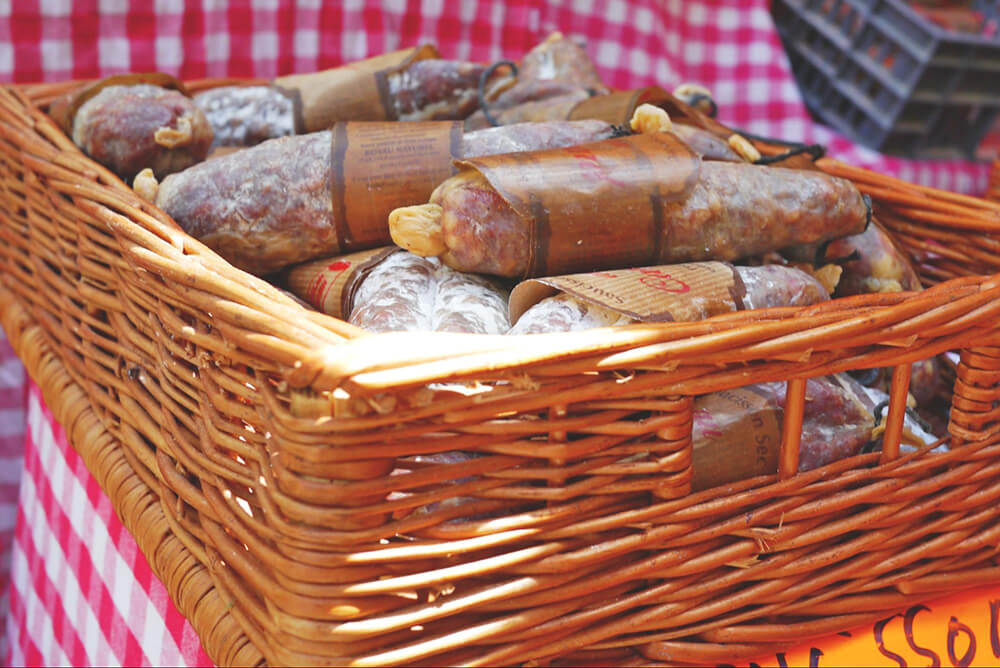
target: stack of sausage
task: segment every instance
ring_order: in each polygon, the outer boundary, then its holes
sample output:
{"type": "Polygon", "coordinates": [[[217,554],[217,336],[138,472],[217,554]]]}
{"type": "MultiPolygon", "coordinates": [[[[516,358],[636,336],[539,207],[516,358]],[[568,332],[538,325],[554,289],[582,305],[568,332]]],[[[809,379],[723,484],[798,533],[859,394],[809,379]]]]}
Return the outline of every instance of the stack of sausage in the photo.
{"type": "MultiPolygon", "coordinates": [[[[630,91],[609,91],[579,44],[556,33],[514,64],[498,66],[442,60],[432,46],[418,47],[314,74],[283,77],[266,86],[222,87],[190,96],[181,83],[164,75],[117,76],[82,89],[53,105],[51,112],[81,149],[126,180],[191,234],[243,270],[274,279],[317,308],[373,332],[422,330],[521,335],[660,321],[697,320],[736,310],[813,304],[833,296],[922,289],[913,267],[872,215],[870,204],[851,182],[813,170],[765,166],[751,144],[699,111],[707,96],[694,86],[679,90],[691,104],[656,87],[630,91]]],[[[857,452],[874,437],[880,378],[868,379],[874,391],[843,374],[809,380],[801,462],[805,470],[857,452]]],[[[724,393],[698,398],[694,434],[696,448],[738,435],[754,410],[780,416],[784,399],[779,385],[760,384],[740,396],[724,393]]],[[[922,378],[913,387],[937,394],[940,366],[931,360],[913,367],[922,378]]],[[[917,423],[907,422],[914,444],[933,440],[917,423]]],[[[728,481],[735,473],[716,472],[704,485],[728,481]]]]}

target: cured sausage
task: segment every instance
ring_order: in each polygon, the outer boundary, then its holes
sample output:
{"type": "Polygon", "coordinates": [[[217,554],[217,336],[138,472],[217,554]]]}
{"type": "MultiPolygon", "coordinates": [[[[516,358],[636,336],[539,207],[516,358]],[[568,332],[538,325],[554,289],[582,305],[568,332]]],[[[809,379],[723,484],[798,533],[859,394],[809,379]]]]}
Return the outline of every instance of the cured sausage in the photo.
{"type": "Polygon", "coordinates": [[[733,260],[799,243],[819,241],[862,231],[870,217],[867,202],[851,182],[821,173],[735,163],[699,161],[684,144],[666,132],[613,139],[568,149],[487,157],[462,161],[460,173],[439,185],[426,205],[396,209],[388,218],[394,242],[421,255],[436,255],[457,270],[516,278],[550,274],[712,259],[733,260]]]}
{"type": "Polygon", "coordinates": [[[53,105],[55,115],[79,148],[89,156],[126,180],[130,180],[144,168],[150,168],[159,179],[203,160],[209,151],[213,136],[211,128],[203,113],[184,92],[152,83],[130,83],[148,78],[168,84],[170,77],[149,75],[125,75],[120,77],[113,77],[81,91],[76,91],[53,105]]]}
{"type": "MultiPolygon", "coordinates": [[[[785,398],[785,383],[769,382],[714,393],[695,398],[693,424],[692,490],[700,490],[750,477],[776,473],[785,398]]],[[[799,458],[799,471],[807,471],[859,453],[871,439],[876,420],[862,399],[864,393],[852,385],[850,379],[842,375],[807,380],[799,458]]]]}
{"type": "MultiPolygon", "coordinates": [[[[352,120],[359,121],[397,120],[402,121],[463,120],[479,107],[478,88],[485,66],[477,63],[431,58],[412,60],[400,69],[387,72],[384,77],[385,99],[362,100],[350,106],[343,105],[321,115],[323,123],[352,120]]],[[[297,134],[295,97],[286,88],[277,84],[260,86],[226,86],[207,90],[195,96],[194,101],[205,114],[215,133],[215,146],[252,146],[268,139],[297,134]]],[[[490,92],[509,84],[509,76],[496,73],[488,83],[487,99],[495,94],[490,92]]],[[[343,93],[376,97],[377,90],[364,88],[359,93],[348,87],[343,93]]],[[[299,131],[307,131],[321,120],[309,123],[303,120],[299,131]]],[[[343,86],[343,78],[334,78],[330,86],[343,86]]],[[[324,85],[320,79],[315,85],[324,85]]]]}
{"type": "Polygon", "coordinates": [[[916,271],[909,259],[876,218],[867,229],[859,234],[838,238],[820,245],[798,246],[782,250],[782,254],[796,261],[813,262],[818,265],[835,261],[843,270],[835,296],[847,296],[860,294],[914,291],[923,289],[916,271]]]}
{"type": "Polygon", "coordinates": [[[606,326],[623,325],[638,321],[657,321],[661,320],[694,321],[737,310],[787,306],[805,306],[828,300],[829,294],[815,278],[797,269],[776,265],[749,267],[725,265],[721,263],[699,263],[619,272],[610,276],[606,273],[530,282],[550,285],[555,289],[573,290],[541,299],[518,316],[514,309],[528,285],[517,286],[512,297],[512,318],[515,322],[508,334],[526,334],[582,330],[606,326]],[[671,285],[659,280],[663,277],[681,287],[672,294],[658,291],[671,285]],[[725,282],[727,269],[732,275],[727,283],[711,278],[720,275],[725,282]]]}
{"type": "MultiPolygon", "coordinates": [[[[513,113],[503,116],[503,120],[493,118],[500,124],[538,120],[562,120],[567,116],[539,115],[545,113],[543,108],[533,104],[558,99],[558,103],[575,103],[589,96],[603,94],[608,91],[582,46],[558,32],[552,34],[526,54],[521,61],[515,83],[498,95],[489,105],[491,115],[502,114],[505,110],[532,103],[524,113],[513,113]]],[[[471,115],[466,121],[466,130],[480,129],[492,125],[486,114],[482,109],[471,115]]]]}
{"type": "Polygon", "coordinates": [[[635,322],[632,318],[595,303],[578,299],[566,293],[560,293],[544,299],[525,311],[507,333],[511,335],[579,331],[609,326],[625,325],[635,322]]]}
{"type": "Polygon", "coordinates": [[[416,256],[406,253],[397,253],[386,259],[363,280],[357,290],[355,305],[348,318],[349,322],[365,329],[375,332],[404,331],[429,331],[433,329],[433,316],[436,287],[434,278],[435,266],[416,256]]]}
{"type": "Polygon", "coordinates": [[[462,155],[467,156],[481,156],[528,151],[584,144],[614,137],[619,133],[618,129],[606,122],[595,120],[583,120],[579,121],[555,121],[528,123],[484,129],[465,133],[462,142],[462,155]]]}
{"type": "MultiPolygon", "coordinates": [[[[694,401],[693,427],[692,490],[700,490],[754,476],[776,473],[785,401],[785,383],[769,382],[699,396],[694,401]]],[[[808,471],[860,453],[869,443],[879,447],[882,431],[880,423],[884,416],[878,406],[888,399],[888,395],[862,386],[845,373],[807,379],[799,455],[799,472],[808,471]]],[[[908,414],[904,418],[901,450],[908,451],[934,443],[936,439],[908,414]]]]}
{"type": "Polygon", "coordinates": [[[314,261],[290,269],[284,281],[294,293],[316,308],[372,332],[410,331],[435,331],[492,334],[504,334],[509,328],[506,290],[492,281],[478,276],[462,274],[442,265],[434,259],[429,260],[394,248],[388,248],[314,261]]]}
{"type": "MultiPolygon", "coordinates": [[[[529,100],[508,108],[495,112],[490,112],[496,126],[501,126],[519,123],[560,120],[567,120],[575,107],[582,101],[589,98],[590,94],[585,89],[573,89],[565,92],[535,100],[529,100]]],[[[484,122],[478,123],[474,121],[466,123],[466,129],[470,130],[489,127],[489,123],[484,122]]]]}
{"type": "Polygon", "coordinates": [[[744,286],[743,307],[747,309],[757,309],[782,306],[805,306],[829,300],[830,296],[824,286],[813,276],[794,268],[775,265],[764,265],[756,267],[736,266],[735,270],[739,276],[744,286]]]}
{"type": "Polygon", "coordinates": [[[432,326],[432,331],[492,334],[505,334],[510,328],[507,305],[506,292],[495,283],[479,276],[461,273],[437,262],[435,273],[437,287],[432,326]]]}
{"type": "MultiPolygon", "coordinates": [[[[336,215],[331,197],[338,173],[333,160],[333,132],[320,132],[280,138],[209,160],[165,179],[158,187],[145,178],[135,188],[162,208],[187,231],[238,267],[261,276],[288,265],[321,256],[390,243],[386,215],[396,206],[413,201],[414,186],[401,190],[402,201],[390,201],[381,212],[373,211],[365,239],[349,248],[338,234],[336,215]]],[[[615,135],[615,128],[598,120],[509,126],[468,133],[457,143],[460,155],[477,156],[590,142],[615,135]]],[[[451,125],[444,124],[444,154],[433,159],[442,163],[434,168],[445,177],[451,170],[452,155],[447,133],[451,125]]],[[[416,202],[426,198],[438,181],[428,180],[422,187],[409,166],[399,180],[413,179],[424,191],[416,190],[416,202]]],[[[389,129],[384,134],[394,144],[401,131],[389,129]]]]}
{"type": "Polygon", "coordinates": [[[672,132],[678,136],[697,153],[707,160],[716,160],[736,162],[742,161],[741,156],[734,151],[729,144],[710,132],[694,126],[680,123],[675,123],[672,128],[672,132]]]}
{"type": "MultiPolygon", "coordinates": [[[[889,232],[875,219],[872,225],[862,233],[833,240],[814,250],[810,247],[790,249],[785,253],[800,259],[813,255],[816,262],[838,262],[844,270],[834,296],[847,296],[860,294],[917,291],[923,289],[918,275],[907,255],[896,243],[889,232]]],[[[916,401],[919,410],[927,410],[938,398],[950,402],[952,386],[944,372],[946,366],[938,357],[914,362],[911,371],[910,391],[916,401]]],[[[891,376],[891,370],[881,369],[876,375],[869,374],[866,382],[887,390],[891,376]]]]}
{"type": "Polygon", "coordinates": [[[156,191],[155,203],[172,217],[186,232],[211,248],[239,268],[260,275],[275,271],[288,264],[338,251],[338,241],[332,219],[330,157],[330,132],[322,132],[270,140],[251,148],[214,158],[164,179],[156,191]]]}
{"type": "Polygon", "coordinates": [[[714,160],[755,162],[761,155],[744,139],[741,146],[745,151],[735,151],[730,142],[742,139],[739,135],[730,135],[727,140],[710,131],[686,122],[671,124],[669,114],[659,105],[670,99],[669,94],[656,86],[630,91],[619,91],[607,94],[592,96],[580,89],[539,100],[532,100],[504,110],[491,113],[498,126],[516,122],[595,119],[617,124],[630,123],[635,129],[635,119],[642,111],[650,115],[654,110],[667,119],[665,130],[671,131],[705,159],[714,160]],[[745,155],[748,149],[752,155],[745,155]]]}
{"type": "Polygon", "coordinates": [[[220,146],[252,146],[268,139],[295,134],[295,121],[293,101],[278,88],[271,86],[224,86],[200,92],[194,96],[194,102],[204,113],[214,132],[213,148],[220,146]]]}
{"type": "MultiPolygon", "coordinates": [[[[402,121],[462,120],[479,108],[478,91],[480,79],[486,68],[483,64],[440,59],[419,60],[406,68],[388,76],[388,87],[395,119],[402,121]]],[[[491,89],[504,85],[507,77],[495,75],[487,86],[491,89]]],[[[488,99],[492,93],[487,92],[488,99]]]]}
{"type": "Polygon", "coordinates": [[[349,322],[372,332],[411,331],[439,331],[490,334],[504,334],[509,328],[505,294],[494,284],[480,277],[462,274],[440,264],[403,252],[394,254],[374,268],[358,287],[349,322]]]}

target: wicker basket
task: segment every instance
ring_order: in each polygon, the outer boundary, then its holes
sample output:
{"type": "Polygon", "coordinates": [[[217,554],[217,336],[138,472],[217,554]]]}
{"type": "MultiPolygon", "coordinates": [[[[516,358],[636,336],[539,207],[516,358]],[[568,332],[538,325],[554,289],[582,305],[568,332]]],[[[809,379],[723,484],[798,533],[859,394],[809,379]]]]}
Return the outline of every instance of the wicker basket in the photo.
{"type": "Polygon", "coordinates": [[[305,311],[276,288],[231,267],[79,152],[41,110],[66,84],[0,90],[1,301],[4,328],[171,595],[217,662],[338,665],[449,664],[495,665],[552,659],[558,662],[712,662],[771,651],[792,641],[861,624],[935,593],[1000,579],[1000,436],[1000,204],[920,187],[825,159],[820,168],[852,179],[876,202],[876,213],[922,261],[925,292],[847,298],[812,307],[741,312],[697,323],[645,325],[527,338],[456,335],[368,335],[332,318],[305,311]],[[789,382],[779,472],[689,495],[692,396],[768,379],[789,382]],[[796,476],[805,378],[847,369],[895,366],[884,448],[796,476]],[[951,451],[900,455],[898,444],[909,371],[914,360],[961,349],[950,420],[951,451]],[[449,464],[429,454],[470,450],[481,456],[449,464]]]}

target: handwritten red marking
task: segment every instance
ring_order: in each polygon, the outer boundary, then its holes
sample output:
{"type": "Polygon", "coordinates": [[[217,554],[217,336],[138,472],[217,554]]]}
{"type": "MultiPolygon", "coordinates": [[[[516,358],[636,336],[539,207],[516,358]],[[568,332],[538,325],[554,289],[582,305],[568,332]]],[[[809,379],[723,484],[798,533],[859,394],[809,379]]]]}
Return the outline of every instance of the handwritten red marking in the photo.
{"type": "Polygon", "coordinates": [[[609,171],[606,166],[602,164],[595,153],[588,149],[576,147],[568,148],[568,153],[579,161],[579,165],[584,173],[590,173],[597,180],[605,181],[620,186],[624,186],[624,183],[614,178],[609,171]]]}
{"type": "Polygon", "coordinates": [[[322,304],[321,299],[322,295],[325,290],[327,283],[325,274],[321,272],[314,277],[307,290],[307,297],[309,302],[316,308],[321,308],[322,304]]]}
{"type": "Polygon", "coordinates": [[[694,421],[702,430],[702,435],[709,439],[716,439],[722,436],[723,432],[721,427],[712,414],[704,407],[694,411],[693,417],[694,421]]]}
{"type": "Polygon", "coordinates": [[[307,290],[308,298],[311,304],[317,308],[322,309],[327,297],[328,292],[334,285],[336,280],[336,276],[331,276],[328,272],[339,274],[351,267],[352,262],[344,260],[339,260],[331,263],[327,266],[326,270],[318,273],[311,283],[307,290]]]}

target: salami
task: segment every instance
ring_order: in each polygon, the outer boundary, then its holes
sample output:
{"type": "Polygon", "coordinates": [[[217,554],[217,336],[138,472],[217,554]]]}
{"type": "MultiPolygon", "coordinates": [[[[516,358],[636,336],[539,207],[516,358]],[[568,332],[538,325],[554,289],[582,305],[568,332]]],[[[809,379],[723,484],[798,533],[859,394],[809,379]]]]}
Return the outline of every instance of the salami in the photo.
{"type": "Polygon", "coordinates": [[[462,155],[467,156],[483,156],[519,152],[584,144],[614,137],[619,130],[606,122],[595,120],[583,120],[581,121],[556,121],[528,123],[484,129],[465,133],[462,144],[462,155]]]}
{"type": "MultiPolygon", "coordinates": [[[[819,247],[786,249],[786,254],[801,260],[813,256],[815,262],[838,262],[844,270],[835,294],[839,296],[921,290],[922,286],[915,269],[904,251],[898,247],[888,231],[883,228],[877,219],[863,233],[833,240],[819,247]]],[[[925,410],[940,398],[948,401],[953,387],[944,374],[945,365],[938,357],[914,362],[911,373],[910,391],[916,401],[919,410],[925,410]]],[[[882,369],[875,374],[866,374],[866,382],[887,390],[892,370],[882,369]]]]}
{"type": "Polygon", "coordinates": [[[806,273],[794,268],[775,265],[765,265],[757,267],[734,267],[744,286],[743,308],[756,309],[783,306],[805,306],[829,300],[830,296],[820,281],[806,273]]]}
{"type": "Polygon", "coordinates": [[[805,306],[828,300],[830,296],[815,278],[797,269],[776,265],[752,267],[734,266],[721,263],[695,263],[543,279],[524,283],[515,288],[511,298],[511,317],[514,324],[508,334],[525,334],[580,330],[635,322],[676,321],[693,321],[732,311],[780,306],[805,306]],[[557,290],[557,294],[546,297],[541,296],[557,290]]]}
{"type": "Polygon", "coordinates": [[[54,105],[54,114],[79,148],[86,154],[129,182],[143,168],[150,168],[159,179],[203,160],[208,153],[213,137],[211,127],[200,109],[181,91],[150,83],[128,83],[134,79],[142,79],[145,75],[130,75],[111,79],[73,94],[54,105]]]}
{"type": "Polygon", "coordinates": [[[436,287],[434,278],[435,266],[416,256],[406,253],[397,253],[386,259],[361,282],[355,298],[355,305],[348,319],[353,324],[374,332],[403,331],[429,331],[433,329],[433,317],[436,287]]]}
{"type": "MultiPolygon", "coordinates": [[[[743,138],[733,134],[728,142],[709,131],[688,123],[673,124],[667,112],[655,104],[667,98],[668,94],[657,86],[633,91],[623,91],[590,97],[585,91],[580,90],[535,101],[530,101],[492,114],[498,125],[521,122],[594,119],[616,124],[630,124],[633,130],[638,130],[644,118],[654,117],[657,124],[662,125],[661,131],[671,131],[697,153],[707,160],[742,161],[747,158],[746,151],[753,153],[755,149],[744,140],[740,147],[742,151],[736,151],[729,143],[743,138]]],[[[748,162],[753,162],[761,156],[757,154],[748,162]]]]}
{"type": "Polygon", "coordinates": [[[435,272],[437,287],[432,327],[433,331],[493,334],[505,334],[510,328],[507,305],[506,292],[493,282],[476,275],[464,274],[438,263],[435,272]]]}
{"type": "Polygon", "coordinates": [[[863,233],[831,240],[819,246],[793,247],[782,252],[787,256],[797,261],[812,261],[816,263],[836,262],[844,269],[835,296],[919,290],[923,288],[910,260],[876,219],[863,233]]]}
{"type": "Polygon", "coordinates": [[[733,150],[729,144],[708,131],[687,124],[677,123],[672,126],[672,131],[697,153],[707,160],[716,160],[737,162],[742,161],[742,157],[733,150]]]}
{"type": "Polygon", "coordinates": [[[194,102],[204,113],[214,132],[213,148],[220,146],[252,146],[268,139],[295,134],[295,119],[292,99],[273,86],[225,86],[204,91],[194,96],[194,102]]]}
{"type": "Polygon", "coordinates": [[[618,138],[574,148],[468,159],[460,163],[461,171],[434,190],[428,205],[396,209],[388,218],[394,242],[419,254],[439,255],[446,264],[461,271],[491,274],[513,278],[709,259],[733,260],[804,242],[814,242],[863,231],[869,216],[868,205],[852,182],[820,173],[736,163],[700,161],[684,144],[667,132],[618,138]]]}
{"type": "Polygon", "coordinates": [[[539,302],[524,312],[507,334],[513,335],[579,331],[609,326],[625,325],[635,322],[632,318],[590,301],[584,301],[566,293],[558,293],[539,302]]]}
{"type": "MultiPolygon", "coordinates": [[[[391,74],[388,78],[388,87],[395,119],[402,121],[462,120],[479,108],[478,89],[480,79],[486,69],[483,64],[439,59],[430,59],[416,62],[401,71],[391,74]]],[[[488,85],[489,90],[506,84],[506,77],[495,75],[488,85]]],[[[487,98],[493,95],[487,90],[487,98]]]]}
{"type": "MultiPolygon", "coordinates": [[[[364,227],[354,212],[335,211],[331,194],[348,176],[334,162],[334,133],[326,131],[269,140],[258,145],[218,157],[166,178],[158,187],[147,179],[136,183],[137,192],[154,201],[187,231],[238,267],[260,276],[315,257],[381,245],[390,242],[386,216],[395,206],[427,198],[434,186],[451,172],[452,148],[447,131],[451,126],[444,123],[443,154],[431,157],[431,166],[441,178],[416,172],[412,152],[399,156],[407,161],[395,181],[386,185],[387,192],[403,201],[390,201],[381,212],[372,211],[367,236],[354,235],[361,240],[353,242],[338,230],[338,215],[343,220],[350,213],[353,227],[364,227]],[[415,186],[389,190],[394,183],[415,186]]],[[[456,145],[460,155],[473,156],[584,143],[612,136],[616,129],[598,120],[509,126],[468,133],[456,145]]],[[[402,131],[385,124],[384,141],[372,143],[399,150],[402,131]]],[[[366,188],[378,180],[380,173],[356,178],[366,188]]],[[[421,136],[416,136],[413,145],[420,148],[421,136]]],[[[416,132],[418,124],[406,124],[416,132]]]]}
{"type": "MultiPolygon", "coordinates": [[[[758,475],[775,474],[777,467],[786,388],[785,383],[770,382],[704,395],[695,399],[692,433],[693,450],[692,465],[693,471],[692,490],[700,490],[758,475]]],[[[807,471],[859,453],[871,440],[875,423],[873,414],[862,398],[867,396],[843,374],[835,377],[812,378],[807,381],[799,459],[799,471],[807,471]]]]}
{"type": "MultiPolygon", "coordinates": [[[[754,476],[776,473],[785,399],[785,383],[769,382],[705,395],[695,399],[692,434],[693,448],[692,465],[693,469],[692,490],[700,490],[754,476]]],[[[870,444],[879,447],[882,431],[883,409],[888,396],[880,391],[862,387],[845,373],[807,380],[799,456],[799,471],[809,471],[859,453],[870,444]]],[[[901,451],[909,451],[935,443],[936,439],[908,414],[904,418],[901,451]]]]}
{"type": "MultiPolygon", "coordinates": [[[[535,100],[530,100],[509,108],[490,113],[496,125],[501,126],[519,123],[560,120],[567,120],[573,110],[581,101],[589,98],[590,94],[585,89],[572,89],[565,92],[535,100]]],[[[466,129],[471,130],[489,127],[489,122],[476,123],[474,120],[466,123],[466,129]]]]}
{"type": "MultiPolygon", "coordinates": [[[[503,124],[533,120],[561,120],[567,116],[539,115],[545,113],[544,108],[534,104],[559,99],[559,104],[574,104],[587,97],[608,92],[583,47],[557,32],[552,34],[524,56],[520,64],[516,82],[501,93],[489,104],[491,115],[502,114],[506,110],[531,103],[525,112],[503,115],[503,124]]],[[[466,120],[466,130],[480,129],[492,125],[486,114],[480,109],[466,120]]]]}
{"type": "Polygon", "coordinates": [[[315,261],[290,269],[284,281],[292,291],[313,306],[335,317],[343,317],[353,324],[373,332],[410,331],[435,331],[492,334],[504,334],[509,328],[505,290],[490,280],[477,276],[462,274],[438,263],[397,249],[386,248],[315,261]]]}
{"type": "Polygon", "coordinates": [[[338,242],[332,218],[330,156],[330,132],[320,132],[270,140],[251,148],[218,157],[166,178],[156,191],[155,203],[166,212],[189,234],[201,241],[238,267],[261,276],[294,262],[339,251],[338,242]]]}
{"type": "MultiPolygon", "coordinates": [[[[384,72],[385,100],[378,99],[378,89],[362,86],[358,91],[344,85],[344,77],[331,77],[330,87],[345,87],[344,94],[367,95],[377,99],[350,105],[342,104],[325,113],[308,114],[320,117],[313,122],[299,121],[302,130],[308,131],[311,126],[351,120],[360,121],[398,120],[402,121],[463,120],[479,107],[478,85],[486,66],[477,63],[431,58],[413,60],[401,68],[384,72]]],[[[252,146],[269,139],[296,134],[296,96],[280,84],[257,86],[226,86],[207,90],[195,96],[194,101],[205,114],[215,134],[214,146],[252,146]]],[[[493,97],[492,91],[509,84],[509,76],[496,73],[488,84],[487,98],[493,97]]],[[[310,85],[323,86],[323,79],[319,78],[310,85]]],[[[322,77],[322,72],[311,76],[322,77]]]]}

